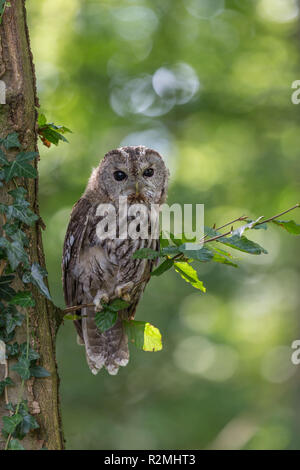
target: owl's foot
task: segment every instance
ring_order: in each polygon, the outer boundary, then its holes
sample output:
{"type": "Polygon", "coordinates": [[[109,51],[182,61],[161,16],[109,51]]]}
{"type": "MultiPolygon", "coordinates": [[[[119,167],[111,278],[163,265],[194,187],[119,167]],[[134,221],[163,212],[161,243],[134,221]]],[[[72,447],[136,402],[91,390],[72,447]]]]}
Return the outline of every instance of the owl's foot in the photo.
{"type": "Polygon", "coordinates": [[[131,296],[129,292],[133,289],[134,285],[134,284],[131,280],[130,282],[123,284],[119,286],[115,289],[115,294],[117,298],[120,298],[126,301],[127,302],[131,302],[131,296]]]}
{"type": "Polygon", "coordinates": [[[98,311],[104,310],[103,309],[103,304],[108,303],[109,303],[109,299],[108,295],[102,292],[103,291],[98,291],[95,297],[94,298],[93,302],[95,306],[95,310],[98,311]]]}

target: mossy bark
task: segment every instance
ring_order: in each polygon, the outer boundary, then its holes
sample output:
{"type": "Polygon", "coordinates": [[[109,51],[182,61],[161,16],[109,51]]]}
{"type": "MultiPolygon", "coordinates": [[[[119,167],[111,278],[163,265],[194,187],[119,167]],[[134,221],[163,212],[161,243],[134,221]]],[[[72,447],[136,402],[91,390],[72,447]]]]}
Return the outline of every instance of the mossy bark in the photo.
{"type": "MultiPolygon", "coordinates": [[[[6,84],[6,104],[0,104],[0,136],[4,137],[11,132],[17,132],[24,151],[37,151],[37,110],[38,103],[36,95],[35,75],[26,20],[25,0],[13,0],[10,7],[5,10],[0,28],[0,79],[6,84]]],[[[30,340],[32,345],[39,353],[41,357],[40,364],[51,373],[51,377],[40,379],[33,378],[25,382],[24,398],[28,400],[29,408],[41,427],[31,433],[21,442],[27,450],[46,448],[52,450],[63,449],[64,445],[59,407],[59,395],[58,390],[59,382],[55,357],[55,343],[56,333],[59,322],[59,310],[32,286],[32,291],[36,305],[33,309],[29,309],[30,329],[30,340]]],[[[32,263],[37,261],[41,266],[45,266],[41,232],[42,223],[40,219],[35,225],[27,230],[27,234],[30,241],[29,248],[30,259],[32,263]]],[[[38,202],[38,179],[25,180],[18,178],[18,184],[23,185],[28,191],[28,199],[35,213],[39,215],[38,202]]],[[[8,387],[6,401],[17,402],[20,380],[17,375],[9,372],[17,386],[8,387]]],[[[6,192],[13,187],[7,187],[0,190],[0,202],[11,203],[10,197],[6,192]]],[[[5,397],[0,397],[0,429],[3,415],[9,414],[5,407],[5,397]]],[[[17,330],[17,340],[21,342],[26,341],[26,325],[17,330]]],[[[0,380],[4,379],[4,367],[0,365],[0,380]]],[[[14,288],[24,289],[20,281],[16,281],[14,288]]],[[[4,447],[4,439],[0,436],[0,449],[4,447]]],[[[39,163],[36,158],[35,165],[39,163]]]]}

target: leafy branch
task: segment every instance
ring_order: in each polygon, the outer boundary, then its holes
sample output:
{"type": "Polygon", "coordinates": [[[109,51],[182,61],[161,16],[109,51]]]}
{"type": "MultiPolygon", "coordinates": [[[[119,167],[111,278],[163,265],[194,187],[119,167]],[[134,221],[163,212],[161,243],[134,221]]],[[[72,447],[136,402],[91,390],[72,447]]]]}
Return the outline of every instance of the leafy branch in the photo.
{"type": "Polygon", "coordinates": [[[233,260],[233,256],[228,250],[228,248],[255,255],[267,254],[267,251],[257,243],[247,238],[243,233],[248,230],[267,229],[268,224],[272,223],[283,228],[290,233],[296,235],[300,235],[300,225],[292,220],[278,220],[284,215],[300,207],[299,203],[292,207],[278,214],[268,218],[260,217],[254,221],[245,216],[239,217],[217,228],[215,225],[211,228],[209,227],[205,229],[205,234],[198,243],[188,242],[184,236],[178,237],[171,233],[169,235],[169,239],[161,236],[160,243],[161,249],[158,252],[149,248],[144,248],[139,250],[134,253],[133,258],[150,259],[164,259],[156,269],[152,271],[151,276],[159,276],[172,268],[187,282],[197,289],[205,293],[206,289],[192,265],[193,262],[215,262],[225,264],[234,267],[239,267],[233,260]],[[246,224],[234,229],[234,225],[239,222],[246,222],[246,224]],[[223,233],[219,232],[230,225],[232,228],[228,231],[223,233]],[[219,248],[224,245],[226,249],[219,248]]]}
{"type": "Polygon", "coordinates": [[[38,131],[39,137],[44,145],[50,148],[51,144],[58,145],[60,141],[67,142],[69,141],[64,137],[64,133],[73,133],[70,129],[64,126],[59,126],[52,123],[47,123],[47,117],[43,114],[38,114],[38,131]]]}

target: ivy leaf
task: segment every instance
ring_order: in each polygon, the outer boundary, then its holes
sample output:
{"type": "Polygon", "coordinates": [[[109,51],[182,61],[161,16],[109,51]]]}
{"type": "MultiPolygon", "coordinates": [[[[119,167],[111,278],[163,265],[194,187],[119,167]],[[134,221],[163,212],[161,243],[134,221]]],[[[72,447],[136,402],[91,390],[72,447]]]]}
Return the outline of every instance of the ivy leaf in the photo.
{"type": "Polygon", "coordinates": [[[18,413],[19,414],[15,414],[12,416],[5,416],[2,418],[3,422],[3,431],[8,435],[13,433],[18,425],[19,424],[21,423],[23,419],[22,415],[18,413]]]}
{"type": "Polygon", "coordinates": [[[17,311],[18,310],[12,311],[10,310],[12,309],[7,309],[5,315],[5,326],[7,334],[10,334],[17,326],[21,326],[24,320],[24,315],[17,311]]]}
{"type": "Polygon", "coordinates": [[[39,428],[39,426],[37,422],[33,416],[28,413],[23,416],[23,419],[17,429],[19,438],[22,439],[28,434],[30,430],[33,430],[39,428]]]}
{"type": "Polygon", "coordinates": [[[159,252],[149,248],[143,248],[139,250],[138,250],[133,254],[132,258],[135,259],[145,259],[143,258],[151,259],[155,259],[159,257],[160,255],[160,253],[159,252]]]}
{"type": "Polygon", "coordinates": [[[12,366],[11,369],[17,372],[23,380],[28,380],[30,377],[31,376],[30,371],[30,360],[23,357],[20,357],[17,363],[12,366]]]}
{"type": "Polygon", "coordinates": [[[6,183],[14,177],[14,176],[30,178],[37,178],[37,172],[35,168],[31,165],[26,162],[34,159],[38,155],[37,152],[20,152],[16,157],[9,165],[4,168],[6,183]]]}
{"type": "Polygon", "coordinates": [[[292,234],[299,235],[300,235],[300,225],[296,223],[292,220],[288,221],[277,220],[273,220],[272,222],[277,225],[282,227],[290,233],[292,234]]]}
{"type": "Polygon", "coordinates": [[[21,186],[19,186],[19,187],[15,189],[8,192],[8,194],[9,194],[14,198],[16,202],[18,202],[24,199],[26,194],[27,194],[27,190],[21,186]]]}
{"type": "Polygon", "coordinates": [[[0,165],[5,165],[3,166],[9,165],[9,162],[6,157],[3,151],[0,148],[0,165]]]}
{"type": "Polygon", "coordinates": [[[6,238],[2,237],[0,239],[0,248],[1,248],[5,249],[7,258],[11,267],[13,271],[17,268],[20,263],[29,264],[29,259],[27,254],[24,249],[23,245],[18,241],[9,242],[6,238]]]}
{"type": "Polygon", "coordinates": [[[117,311],[112,311],[107,308],[105,308],[101,311],[96,313],[95,318],[95,323],[97,327],[102,333],[109,329],[116,323],[118,316],[118,315],[117,311]]]}
{"type": "Polygon", "coordinates": [[[33,300],[31,292],[27,291],[20,291],[16,293],[16,295],[8,302],[13,305],[18,305],[24,307],[34,307],[35,303],[34,298],[33,300]]]}
{"type": "Polygon", "coordinates": [[[201,290],[202,292],[206,292],[206,288],[204,287],[203,282],[198,279],[198,276],[196,271],[189,263],[179,261],[181,262],[175,262],[174,265],[175,270],[179,273],[184,280],[189,283],[195,288],[201,290]]]}
{"type": "Polygon", "coordinates": [[[11,385],[13,385],[14,384],[11,378],[9,377],[6,378],[2,381],[0,381],[0,397],[4,391],[5,387],[11,385]]]}
{"type": "Polygon", "coordinates": [[[25,450],[25,449],[22,445],[19,440],[11,438],[8,446],[8,450],[25,450]]]}
{"type": "Polygon", "coordinates": [[[0,204],[0,212],[6,214],[8,220],[15,219],[20,221],[30,226],[37,220],[38,220],[38,216],[31,211],[28,207],[30,204],[25,200],[21,200],[11,205],[0,204]]]}
{"type": "Polygon", "coordinates": [[[47,276],[47,271],[43,268],[37,263],[36,262],[32,264],[30,273],[28,270],[25,274],[24,273],[22,280],[25,284],[30,282],[35,285],[39,289],[42,294],[46,296],[51,301],[51,297],[48,289],[43,280],[44,277],[47,276]]]}
{"type": "Polygon", "coordinates": [[[173,267],[174,262],[171,258],[167,258],[164,262],[159,265],[156,269],[151,272],[151,276],[159,276],[168,270],[173,267]]]}
{"type": "Polygon", "coordinates": [[[39,359],[40,356],[39,353],[29,346],[30,347],[27,347],[27,343],[25,342],[19,345],[19,347],[20,357],[27,358],[31,363],[31,361],[39,359]],[[28,354],[28,358],[27,356],[28,354]]]}
{"type": "Polygon", "coordinates": [[[124,327],[129,340],[132,343],[139,349],[153,352],[162,350],[162,339],[160,331],[155,327],[148,322],[131,320],[123,320],[124,327]]]}
{"type": "Polygon", "coordinates": [[[0,143],[7,149],[14,148],[21,148],[21,145],[19,141],[18,134],[15,132],[8,134],[4,139],[0,139],[0,143]]]}
{"type": "Polygon", "coordinates": [[[0,276],[0,298],[4,300],[10,300],[16,293],[13,288],[11,288],[9,284],[13,281],[14,277],[14,275],[9,275],[5,276],[0,276]]]}
{"type": "Polygon", "coordinates": [[[30,367],[30,376],[38,378],[43,378],[51,376],[51,375],[44,367],[36,365],[34,365],[30,367]]]}
{"type": "Polygon", "coordinates": [[[17,356],[15,355],[19,354],[19,344],[16,342],[12,344],[7,344],[6,347],[7,356],[17,356]]]}
{"type": "Polygon", "coordinates": [[[259,255],[263,253],[266,254],[268,253],[265,249],[258,244],[246,238],[245,236],[233,235],[234,236],[227,237],[223,237],[217,240],[216,241],[231,247],[240,251],[248,253],[248,254],[259,255]]]}

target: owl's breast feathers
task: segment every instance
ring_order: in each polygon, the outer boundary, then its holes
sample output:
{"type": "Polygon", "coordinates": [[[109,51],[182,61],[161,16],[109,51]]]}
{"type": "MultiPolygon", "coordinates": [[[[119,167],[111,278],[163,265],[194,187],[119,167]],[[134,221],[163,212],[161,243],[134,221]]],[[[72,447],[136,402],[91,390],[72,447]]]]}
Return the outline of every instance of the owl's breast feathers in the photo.
{"type": "MultiPolygon", "coordinates": [[[[100,298],[103,294],[107,300],[111,300],[118,297],[117,292],[125,285],[129,283],[130,306],[126,311],[120,312],[121,317],[133,318],[137,304],[149,278],[155,262],[147,259],[133,259],[132,254],[141,248],[148,247],[159,250],[159,240],[155,239],[99,239],[96,231],[97,225],[101,218],[96,216],[97,204],[91,202],[83,197],[75,205],[72,212],[64,243],[62,266],[65,301],[68,306],[92,303],[96,297],[100,298]]],[[[127,365],[128,349],[126,336],[119,319],[116,325],[102,335],[94,323],[95,307],[86,309],[81,309],[76,312],[77,315],[82,315],[82,319],[74,322],[81,340],[85,343],[89,364],[94,374],[104,365],[111,374],[116,374],[119,365],[127,365]]]]}

